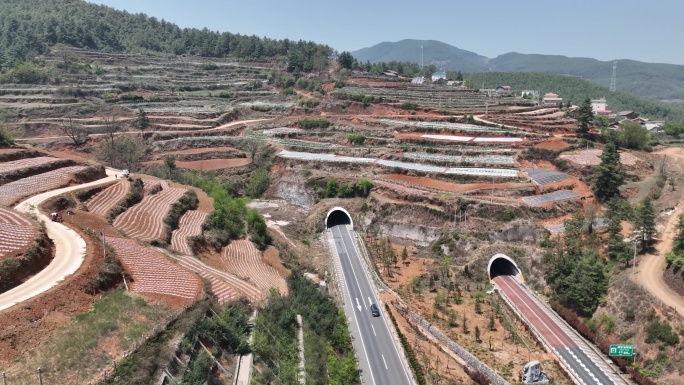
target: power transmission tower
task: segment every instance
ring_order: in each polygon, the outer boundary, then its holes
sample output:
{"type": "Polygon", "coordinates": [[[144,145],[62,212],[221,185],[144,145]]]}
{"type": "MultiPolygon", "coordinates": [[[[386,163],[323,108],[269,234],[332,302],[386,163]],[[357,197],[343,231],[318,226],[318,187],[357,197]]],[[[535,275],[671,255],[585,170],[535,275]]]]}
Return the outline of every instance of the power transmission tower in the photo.
{"type": "Polygon", "coordinates": [[[423,47],[423,41],[421,41],[421,45],[420,62],[420,69],[422,70],[424,66],[424,62],[423,47]]]}
{"type": "Polygon", "coordinates": [[[610,88],[609,87],[610,92],[615,92],[616,90],[616,73],[617,65],[618,61],[616,59],[613,64],[613,68],[611,81],[610,88]]]}

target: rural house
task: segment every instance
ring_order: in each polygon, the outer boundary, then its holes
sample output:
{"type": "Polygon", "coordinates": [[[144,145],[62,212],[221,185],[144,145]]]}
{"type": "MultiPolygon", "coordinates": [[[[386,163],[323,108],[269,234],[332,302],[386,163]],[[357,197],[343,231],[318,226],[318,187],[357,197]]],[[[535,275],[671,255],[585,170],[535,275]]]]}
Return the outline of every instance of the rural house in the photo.
{"type": "Polygon", "coordinates": [[[544,95],[543,104],[545,106],[557,106],[558,104],[563,102],[563,99],[558,96],[557,94],[553,93],[548,93],[544,95]]]}

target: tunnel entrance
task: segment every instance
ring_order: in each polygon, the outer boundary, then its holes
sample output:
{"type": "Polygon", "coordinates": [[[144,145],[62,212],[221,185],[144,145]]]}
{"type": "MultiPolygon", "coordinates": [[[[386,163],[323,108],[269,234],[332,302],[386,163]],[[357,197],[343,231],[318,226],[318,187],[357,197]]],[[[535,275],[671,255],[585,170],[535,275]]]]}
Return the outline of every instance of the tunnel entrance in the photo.
{"type": "Polygon", "coordinates": [[[522,281],[523,277],[521,272],[515,261],[506,255],[502,254],[496,254],[489,260],[488,269],[488,273],[490,280],[498,276],[504,275],[508,275],[516,277],[522,281]]]}
{"type": "Polygon", "coordinates": [[[326,229],[339,225],[353,225],[353,220],[352,222],[351,216],[349,212],[343,208],[339,207],[335,207],[329,211],[326,217],[325,222],[326,229]]]}

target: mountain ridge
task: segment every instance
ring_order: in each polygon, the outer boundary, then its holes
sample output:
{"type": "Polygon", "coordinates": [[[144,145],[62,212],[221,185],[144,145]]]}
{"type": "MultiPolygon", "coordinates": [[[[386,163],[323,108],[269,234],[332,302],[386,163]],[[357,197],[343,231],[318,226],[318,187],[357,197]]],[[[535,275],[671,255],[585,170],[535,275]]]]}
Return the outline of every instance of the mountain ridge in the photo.
{"type": "MultiPolygon", "coordinates": [[[[426,66],[432,64],[442,70],[472,73],[479,72],[537,72],[570,75],[578,77],[606,87],[610,85],[614,60],[604,61],[586,57],[570,57],[562,55],[528,54],[509,52],[491,58],[435,40],[425,40],[423,44],[423,55],[426,66]]],[[[650,63],[627,59],[617,59],[617,86],[618,90],[660,101],[680,101],[684,104],[684,65],[661,63],[650,63]]],[[[351,52],[354,57],[361,62],[381,62],[400,61],[419,62],[421,40],[405,39],[395,42],[384,42],[351,52]]]]}

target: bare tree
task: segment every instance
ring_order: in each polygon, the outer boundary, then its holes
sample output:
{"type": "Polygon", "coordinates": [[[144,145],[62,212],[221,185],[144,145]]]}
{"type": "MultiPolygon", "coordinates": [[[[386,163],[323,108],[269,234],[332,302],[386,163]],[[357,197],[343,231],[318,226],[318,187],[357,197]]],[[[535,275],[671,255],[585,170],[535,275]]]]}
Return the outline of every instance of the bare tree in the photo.
{"type": "Polygon", "coordinates": [[[255,161],[256,155],[258,152],[261,146],[260,147],[260,143],[257,139],[249,138],[244,141],[244,147],[246,151],[250,154],[250,157],[253,164],[255,161]]]}
{"type": "Polygon", "coordinates": [[[119,124],[114,116],[110,115],[111,116],[105,116],[103,120],[103,129],[105,134],[109,137],[110,141],[110,146],[114,146],[114,136],[123,128],[119,124]]]}
{"type": "Polygon", "coordinates": [[[86,128],[82,125],[76,122],[74,122],[72,118],[68,118],[66,121],[62,121],[59,126],[61,131],[68,137],[71,139],[75,146],[79,146],[85,144],[88,138],[88,132],[86,128]]]}

